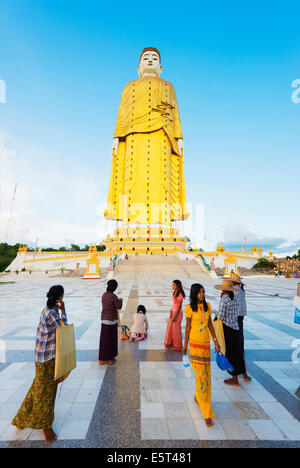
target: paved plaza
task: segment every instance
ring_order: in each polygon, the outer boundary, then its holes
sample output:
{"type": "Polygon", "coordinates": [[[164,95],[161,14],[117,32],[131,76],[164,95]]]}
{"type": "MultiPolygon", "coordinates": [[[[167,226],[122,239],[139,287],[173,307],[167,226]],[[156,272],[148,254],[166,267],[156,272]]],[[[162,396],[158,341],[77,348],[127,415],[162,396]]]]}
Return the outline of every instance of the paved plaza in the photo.
{"type": "MultiPolygon", "coordinates": [[[[17,278],[15,284],[1,284],[0,341],[6,348],[6,362],[0,365],[0,447],[47,447],[40,431],[25,430],[20,432],[10,424],[31,385],[34,375],[34,341],[40,313],[45,303],[47,291],[51,285],[61,283],[65,288],[65,303],[69,322],[75,324],[78,366],[63,384],[59,385],[56,403],[54,428],[59,439],[51,447],[158,447],[162,448],[205,447],[300,447],[300,402],[294,394],[300,383],[300,364],[292,361],[293,342],[300,339],[300,327],[294,323],[293,297],[296,293],[297,280],[268,277],[245,277],[247,295],[248,315],[245,321],[245,341],[247,369],[253,380],[236,388],[225,386],[223,381],[227,374],[219,370],[215,363],[215,355],[212,350],[212,391],[213,409],[216,415],[215,426],[207,429],[198,407],[194,403],[194,379],[185,378],[180,353],[163,350],[164,335],[172,301],[172,279],[160,279],[158,272],[152,279],[138,275],[132,278],[120,277],[117,294],[124,299],[121,321],[130,326],[138,303],[146,306],[150,326],[148,340],[138,343],[121,342],[119,346],[119,355],[115,366],[99,367],[97,362],[100,330],[101,296],[106,287],[106,279],[85,281],[75,278],[58,279],[54,278],[17,278]]],[[[219,294],[214,288],[215,281],[200,278],[205,287],[207,299],[212,305],[213,310],[217,310],[219,294]]],[[[190,286],[196,279],[185,279],[182,283],[188,296],[190,286]]]]}

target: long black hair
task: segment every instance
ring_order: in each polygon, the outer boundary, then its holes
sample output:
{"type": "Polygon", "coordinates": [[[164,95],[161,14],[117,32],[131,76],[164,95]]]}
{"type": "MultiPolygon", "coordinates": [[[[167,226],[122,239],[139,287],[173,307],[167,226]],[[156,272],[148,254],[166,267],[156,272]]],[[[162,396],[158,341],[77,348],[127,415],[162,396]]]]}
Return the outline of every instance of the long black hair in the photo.
{"type": "MultiPolygon", "coordinates": [[[[196,283],[192,285],[190,291],[190,304],[193,311],[196,312],[198,311],[198,300],[197,296],[201,289],[204,289],[202,285],[198,283],[196,283]]],[[[205,312],[207,312],[208,308],[207,302],[206,301],[204,297],[203,304],[205,312]]]]}
{"type": "Polygon", "coordinates": [[[174,290],[173,296],[174,294],[177,298],[180,293],[181,293],[184,299],[186,296],[186,295],[183,289],[181,281],[176,279],[172,282],[177,286],[177,290],[175,292],[174,290]]]}
{"type": "Polygon", "coordinates": [[[56,303],[59,298],[64,294],[64,290],[63,286],[59,285],[54,285],[56,286],[52,286],[47,294],[47,299],[48,297],[47,303],[47,307],[50,309],[56,306],[56,303]]]}

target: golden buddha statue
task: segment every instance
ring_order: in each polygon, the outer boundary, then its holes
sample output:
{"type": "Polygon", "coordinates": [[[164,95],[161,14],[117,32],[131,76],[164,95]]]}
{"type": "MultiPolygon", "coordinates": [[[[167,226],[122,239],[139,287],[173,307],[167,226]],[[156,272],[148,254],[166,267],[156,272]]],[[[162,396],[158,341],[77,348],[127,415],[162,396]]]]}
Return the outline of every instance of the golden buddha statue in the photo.
{"type": "Polygon", "coordinates": [[[107,205],[104,215],[106,219],[122,221],[124,225],[170,225],[172,221],[187,219],[188,215],[186,203],[186,196],[183,165],[183,148],[182,132],[175,90],[171,83],[160,78],[162,68],[159,51],[154,48],[147,48],[142,51],[138,68],[139,78],[127,83],[123,91],[118,113],[112,149],[112,166],[107,205]]]}

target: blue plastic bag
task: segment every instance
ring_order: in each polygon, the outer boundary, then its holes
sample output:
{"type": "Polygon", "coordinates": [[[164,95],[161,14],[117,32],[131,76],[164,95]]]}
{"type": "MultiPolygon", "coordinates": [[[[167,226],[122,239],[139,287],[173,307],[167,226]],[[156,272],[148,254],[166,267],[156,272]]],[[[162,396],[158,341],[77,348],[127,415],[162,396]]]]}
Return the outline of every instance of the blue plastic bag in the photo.
{"type": "Polygon", "coordinates": [[[296,306],[295,311],[295,315],[294,322],[298,324],[300,324],[300,311],[296,306]]]}
{"type": "Polygon", "coordinates": [[[222,371],[226,371],[233,372],[234,370],[233,366],[232,366],[228,360],[225,355],[220,352],[216,354],[216,362],[218,366],[222,371]]]}
{"type": "Polygon", "coordinates": [[[183,357],[183,363],[185,376],[188,378],[192,378],[192,370],[189,358],[186,354],[183,357]]]}

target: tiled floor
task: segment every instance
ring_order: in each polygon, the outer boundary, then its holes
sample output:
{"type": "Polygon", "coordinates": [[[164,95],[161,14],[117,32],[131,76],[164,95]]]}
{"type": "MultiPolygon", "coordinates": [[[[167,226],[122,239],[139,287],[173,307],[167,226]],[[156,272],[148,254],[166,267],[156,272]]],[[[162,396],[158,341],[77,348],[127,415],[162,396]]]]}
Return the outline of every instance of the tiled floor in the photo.
{"type": "MultiPolygon", "coordinates": [[[[55,428],[57,432],[57,436],[62,439],[84,439],[86,435],[93,414],[105,373],[105,369],[99,367],[97,363],[91,362],[78,362],[77,368],[73,371],[71,375],[64,383],[60,385],[57,395],[55,410],[55,428]]],[[[21,432],[10,425],[11,420],[15,415],[29,388],[30,383],[33,379],[34,375],[34,363],[18,363],[9,365],[5,370],[0,373],[0,386],[6,390],[0,390],[0,409],[1,433],[0,440],[5,441],[20,438],[23,440],[44,440],[41,431],[36,431],[28,430],[21,432]]]]}
{"type": "Polygon", "coordinates": [[[216,423],[213,428],[206,428],[200,409],[194,402],[194,376],[188,379],[184,373],[182,363],[157,362],[153,363],[141,362],[140,367],[142,438],[147,439],[158,439],[165,438],[172,439],[235,440],[290,440],[296,440],[296,433],[300,439],[300,423],[254,379],[249,383],[241,382],[241,388],[226,387],[223,383],[224,373],[217,368],[216,363],[212,363],[212,406],[216,415],[216,423]],[[290,430],[289,422],[290,421],[295,432],[290,430]],[[259,395],[258,391],[264,391],[266,395],[259,395]],[[168,372],[169,379],[164,378],[168,372]],[[256,396],[259,401],[254,401],[256,396]],[[155,395],[152,388],[156,390],[155,395]]]}
{"type": "MultiPolygon", "coordinates": [[[[121,343],[117,365],[106,369],[97,365],[100,325],[100,298],[106,287],[105,279],[91,282],[68,278],[63,280],[68,319],[75,324],[78,367],[59,388],[56,402],[54,427],[59,439],[53,446],[62,447],[76,446],[113,447],[176,447],[227,446],[266,446],[300,446],[300,403],[294,394],[300,383],[300,365],[292,361],[293,341],[300,338],[299,325],[294,324],[292,300],[296,290],[296,280],[251,277],[245,279],[247,292],[248,316],[245,320],[245,344],[248,369],[253,381],[249,383],[241,382],[240,388],[227,387],[223,383],[225,375],[217,368],[212,350],[212,400],[216,419],[213,428],[206,427],[199,409],[194,402],[194,379],[185,377],[180,354],[163,350],[164,335],[172,300],[171,281],[157,277],[149,280],[140,274],[134,279],[120,279],[118,293],[124,300],[123,322],[130,326],[132,316],[138,304],[146,305],[150,328],[149,338],[138,344],[121,343]]],[[[9,425],[34,379],[34,336],[47,290],[55,281],[48,279],[18,279],[15,284],[1,285],[0,342],[6,349],[6,363],[0,364],[0,446],[37,447],[43,446],[41,431],[25,430],[21,432],[9,425]]],[[[207,298],[216,311],[220,295],[214,288],[215,281],[204,280],[207,298]]],[[[188,296],[190,286],[195,280],[182,280],[188,296]]],[[[185,319],[182,326],[184,333],[185,319]]]]}

